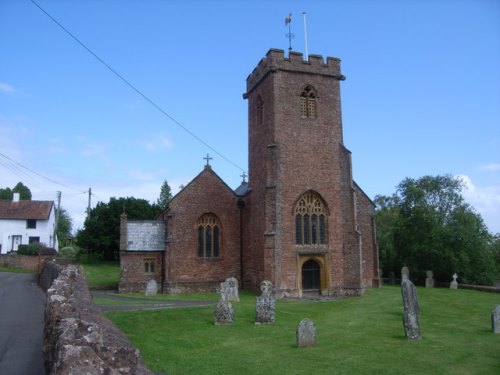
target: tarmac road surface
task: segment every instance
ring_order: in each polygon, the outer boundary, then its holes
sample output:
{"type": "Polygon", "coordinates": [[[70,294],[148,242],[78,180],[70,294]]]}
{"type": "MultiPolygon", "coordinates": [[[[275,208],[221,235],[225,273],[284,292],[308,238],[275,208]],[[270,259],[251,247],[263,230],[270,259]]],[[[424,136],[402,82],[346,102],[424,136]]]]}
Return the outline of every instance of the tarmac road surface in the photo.
{"type": "Polygon", "coordinates": [[[46,299],[45,292],[36,284],[34,274],[26,273],[8,273],[0,272],[0,375],[44,375],[42,348],[44,323],[44,311],[46,299]]]}

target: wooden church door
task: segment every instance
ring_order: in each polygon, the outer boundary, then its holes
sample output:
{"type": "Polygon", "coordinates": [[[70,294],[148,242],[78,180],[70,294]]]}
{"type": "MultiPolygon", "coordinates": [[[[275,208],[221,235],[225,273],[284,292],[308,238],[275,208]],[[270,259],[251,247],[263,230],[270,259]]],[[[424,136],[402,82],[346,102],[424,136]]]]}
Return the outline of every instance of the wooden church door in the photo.
{"type": "Polygon", "coordinates": [[[310,259],[303,264],[302,269],[302,290],[320,290],[321,286],[321,272],[320,265],[314,260],[310,259]]]}

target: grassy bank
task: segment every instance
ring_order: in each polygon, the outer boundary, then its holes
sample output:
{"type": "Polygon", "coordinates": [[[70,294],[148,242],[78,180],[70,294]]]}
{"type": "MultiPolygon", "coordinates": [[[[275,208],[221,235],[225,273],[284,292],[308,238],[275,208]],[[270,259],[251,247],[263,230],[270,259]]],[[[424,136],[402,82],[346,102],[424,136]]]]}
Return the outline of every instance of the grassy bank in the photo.
{"type": "Polygon", "coordinates": [[[491,311],[495,304],[500,304],[499,294],[464,290],[434,289],[418,288],[421,310],[420,323],[423,336],[423,341],[410,342],[405,338],[402,326],[402,305],[399,287],[386,286],[368,291],[366,296],[330,302],[311,302],[280,300],[277,304],[276,323],[268,326],[254,324],[255,295],[242,293],[240,303],[234,303],[235,323],[229,326],[214,326],[213,321],[214,307],[203,307],[149,311],[115,312],[107,314],[118,327],[127,334],[151,369],[172,374],[219,374],[279,374],[293,375],[306,374],[472,374],[500,374],[500,335],[491,333],[491,311]],[[300,349],[295,348],[295,329],[300,320],[306,317],[312,319],[318,331],[317,347],[300,349]]]}

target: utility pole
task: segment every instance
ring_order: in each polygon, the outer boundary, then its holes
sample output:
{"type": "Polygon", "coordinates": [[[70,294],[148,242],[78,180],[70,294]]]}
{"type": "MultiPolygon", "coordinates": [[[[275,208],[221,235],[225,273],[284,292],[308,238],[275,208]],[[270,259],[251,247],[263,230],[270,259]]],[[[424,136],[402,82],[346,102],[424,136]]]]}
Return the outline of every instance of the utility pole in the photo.
{"type": "Polygon", "coordinates": [[[55,221],[52,245],[55,249],[56,244],[58,226],[60,214],[61,204],[61,191],[57,191],[57,200],[58,200],[57,204],[55,221]]]}
{"type": "Polygon", "coordinates": [[[88,195],[88,201],[87,216],[91,215],[90,214],[91,208],[91,189],[89,186],[88,195]]]}

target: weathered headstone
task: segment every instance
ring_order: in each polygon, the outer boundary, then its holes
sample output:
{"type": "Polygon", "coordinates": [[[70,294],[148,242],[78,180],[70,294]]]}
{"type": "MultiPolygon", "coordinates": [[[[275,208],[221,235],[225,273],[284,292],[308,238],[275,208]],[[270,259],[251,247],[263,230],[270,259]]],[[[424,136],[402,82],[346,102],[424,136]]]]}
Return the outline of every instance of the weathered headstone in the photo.
{"type": "Polygon", "coordinates": [[[145,294],[147,296],[152,296],[156,295],[158,291],[158,287],[157,283],[154,279],[150,279],[152,280],[149,280],[146,287],[145,294]]]}
{"type": "Polygon", "coordinates": [[[401,273],[402,280],[401,285],[401,291],[402,295],[404,312],[403,313],[403,323],[406,337],[410,340],[417,340],[421,339],[420,329],[419,327],[418,316],[420,312],[416,288],[409,278],[409,271],[408,267],[403,267],[401,273]]]}
{"type": "Polygon", "coordinates": [[[428,270],[426,274],[427,278],[426,276],[425,284],[426,288],[433,288],[434,286],[434,284],[433,271],[428,270]]]}
{"type": "Polygon", "coordinates": [[[458,289],[458,284],[457,280],[458,276],[455,272],[452,276],[453,280],[450,283],[450,289],[458,289]]]}
{"type": "Polygon", "coordinates": [[[492,332],[495,333],[500,333],[500,305],[495,305],[495,306],[491,314],[492,326],[492,332]]]}
{"type": "Polygon", "coordinates": [[[267,324],[274,323],[275,319],[275,308],[276,302],[274,296],[272,296],[272,283],[267,280],[263,280],[260,285],[261,292],[261,296],[257,297],[256,304],[256,311],[255,324],[267,324]]]}
{"type": "Polygon", "coordinates": [[[226,295],[222,289],[217,289],[220,296],[218,303],[217,302],[216,309],[214,315],[214,321],[216,325],[229,324],[234,323],[234,314],[231,302],[228,301],[226,295]]]}
{"type": "Polygon", "coordinates": [[[236,278],[232,277],[225,280],[225,281],[221,283],[221,288],[225,293],[228,301],[235,301],[239,302],[238,284],[238,280],[236,278]]]}
{"type": "Polygon", "coordinates": [[[296,330],[296,339],[297,347],[305,347],[314,346],[316,343],[317,332],[313,322],[306,318],[301,321],[298,326],[296,330]]]}

